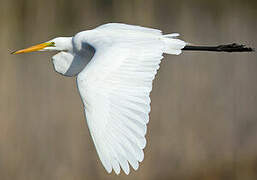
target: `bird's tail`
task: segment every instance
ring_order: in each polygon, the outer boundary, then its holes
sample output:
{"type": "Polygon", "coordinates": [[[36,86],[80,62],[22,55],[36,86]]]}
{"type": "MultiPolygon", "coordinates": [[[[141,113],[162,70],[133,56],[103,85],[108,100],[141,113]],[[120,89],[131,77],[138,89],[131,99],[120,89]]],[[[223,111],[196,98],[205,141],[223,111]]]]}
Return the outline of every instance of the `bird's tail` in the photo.
{"type": "Polygon", "coordinates": [[[177,33],[173,33],[171,34],[167,34],[162,36],[162,39],[165,45],[164,52],[164,53],[171,54],[179,55],[182,51],[181,51],[187,44],[187,43],[179,39],[176,38],[180,35],[177,33]]]}
{"type": "Polygon", "coordinates": [[[179,54],[183,51],[203,51],[222,52],[251,52],[255,51],[253,48],[243,45],[235,43],[223,45],[211,46],[203,46],[195,45],[188,43],[176,38],[180,35],[178,33],[174,33],[172,34],[167,34],[162,36],[162,40],[163,40],[165,44],[164,53],[170,54],[174,54],[178,55],[179,54]]]}

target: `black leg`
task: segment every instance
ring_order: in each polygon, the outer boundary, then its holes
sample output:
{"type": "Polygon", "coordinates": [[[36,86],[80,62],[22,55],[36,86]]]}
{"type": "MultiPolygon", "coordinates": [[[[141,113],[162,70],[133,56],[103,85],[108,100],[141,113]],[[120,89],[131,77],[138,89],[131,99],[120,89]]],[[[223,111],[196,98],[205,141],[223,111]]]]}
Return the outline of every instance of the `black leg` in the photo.
{"type": "Polygon", "coordinates": [[[245,45],[241,45],[234,43],[232,44],[225,45],[211,46],[193,46],[189,45],[185,46],[182,50],[189,51],[206,51],[223,52],[250,52],[254,51],[254,49],[250,47],[246,47],[245,45]]]}

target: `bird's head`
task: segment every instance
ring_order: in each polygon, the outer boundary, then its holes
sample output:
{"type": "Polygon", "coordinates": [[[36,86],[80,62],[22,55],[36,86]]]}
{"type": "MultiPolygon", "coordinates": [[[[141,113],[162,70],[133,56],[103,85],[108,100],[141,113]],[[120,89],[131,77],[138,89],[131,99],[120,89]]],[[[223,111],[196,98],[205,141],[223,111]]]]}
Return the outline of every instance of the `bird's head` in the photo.
{"type": "Polygon", "coordinates": [[[55,71],[63,75],[68,76],[75,76],[80,72],[81,72],[88,62],[88,61],[84,60],[87,58],[91,58],[92,56],[91,52],[87,52],[82,56],[86,58],[81,58],[78,54],[74,54],[73,52],[73,48],[72,37],[58,37],[43,43],[26,48],[21,50],[15,51],[11,54],[18,54],[31,52],[38,51],[61,51],[52,57],[52,59],[55,71]]]}
{"type": "Polygon", "coordinates": [[[31,52],[38,51],[72,51],[73,47],[72,46],[72,37],[58,37],[49,41],[36,45],[20,50],[12,52],[12,54],[18,54],[31,52]]]}

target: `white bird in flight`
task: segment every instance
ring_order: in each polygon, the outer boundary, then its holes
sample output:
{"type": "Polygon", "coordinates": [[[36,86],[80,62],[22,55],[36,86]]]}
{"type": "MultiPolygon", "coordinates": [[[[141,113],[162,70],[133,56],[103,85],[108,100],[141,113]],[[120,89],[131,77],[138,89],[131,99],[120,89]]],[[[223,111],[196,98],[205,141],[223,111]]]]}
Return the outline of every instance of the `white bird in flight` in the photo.
{"type": "Polygon", "coordinates": [[[108,23],[100,26],[94,29],[80,32],[72,37],[58,37],[44,43],[21,50],[13,52],[12,54],[17,54],[35,51],[58,51],[60,52],[52,57],[55,70],[59,73],[66,76],[77,76],[77,86],[84,105],[85,114],[88,126],[99,157],[106,171],[110,174],[114,170],[116,174],[119,174],[121,169],[128,175],[130,171],[129,163],[136,171],[144,158],[144,154],[143,150],[146,145],[146,141],[145,137],[147,129],[147,124],[149,120],[150,104],[150,93],[152,89],[152,82],[155,76],[164,53],[178,55],[185,50],[219,51],[230,52],[234,52],[253,51],[253,49],[240,45],[234,44],[215,46],[193,46],[188,43],[176,38],[180,35],[176,33],[163,35],[161,31],[157,29],[118,23],[108,23]]]}

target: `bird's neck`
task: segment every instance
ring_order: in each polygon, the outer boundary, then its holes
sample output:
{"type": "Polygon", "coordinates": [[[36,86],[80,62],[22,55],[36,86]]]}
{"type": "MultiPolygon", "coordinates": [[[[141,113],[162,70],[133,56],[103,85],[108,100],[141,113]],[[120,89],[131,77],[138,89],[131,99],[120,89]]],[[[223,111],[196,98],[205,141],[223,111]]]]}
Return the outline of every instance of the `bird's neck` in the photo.
{"type": "Polygon", "coordinates": [[[62,37],[61,41],[62,41],[61,45],[62,44],[61,46],[62,50],[72,52],[73,51],[72,38],[73,37],[62,37]]]}

